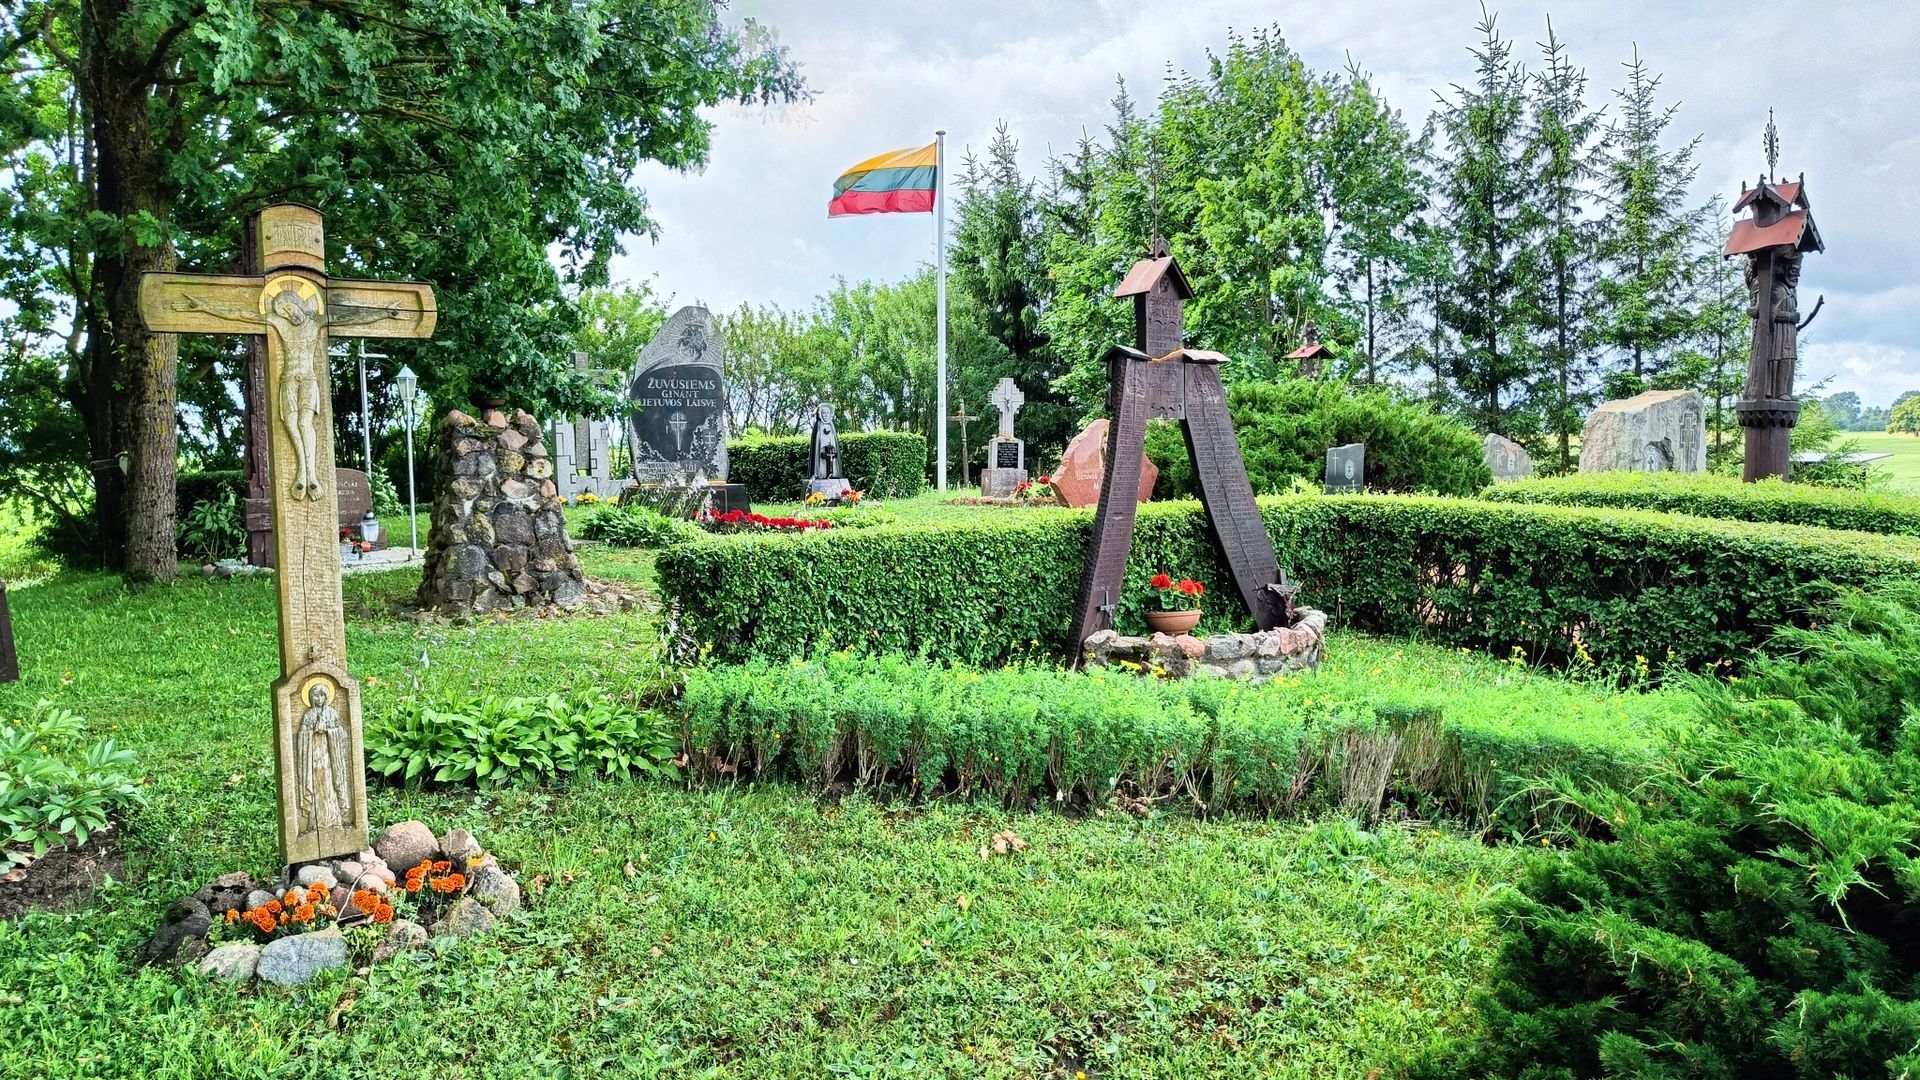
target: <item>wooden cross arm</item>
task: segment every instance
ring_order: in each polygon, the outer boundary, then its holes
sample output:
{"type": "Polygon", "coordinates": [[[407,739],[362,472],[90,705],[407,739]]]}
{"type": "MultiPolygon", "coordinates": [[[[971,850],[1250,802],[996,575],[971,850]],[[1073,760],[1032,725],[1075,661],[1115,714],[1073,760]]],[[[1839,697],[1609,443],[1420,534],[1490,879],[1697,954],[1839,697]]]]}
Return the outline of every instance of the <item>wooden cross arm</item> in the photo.
{"type": "Polygon", "coordinates": [[[139,308],[142,321],[149,331],[167,333],[264,333],[265,326],[253,328],[221,315],[221,311],[257,311],[260,292],[265,284],[264,277],[245,275],[210,275],[183,273],[149,272],[141,275],[139,308]]]}
{"type": "Polygon", "coordinates": [[[329,334],[335,337],[402,338],[430,338],[437,323],[437,305],[432,286],[423,283],[334,280],[328,282],[329,334]]]}

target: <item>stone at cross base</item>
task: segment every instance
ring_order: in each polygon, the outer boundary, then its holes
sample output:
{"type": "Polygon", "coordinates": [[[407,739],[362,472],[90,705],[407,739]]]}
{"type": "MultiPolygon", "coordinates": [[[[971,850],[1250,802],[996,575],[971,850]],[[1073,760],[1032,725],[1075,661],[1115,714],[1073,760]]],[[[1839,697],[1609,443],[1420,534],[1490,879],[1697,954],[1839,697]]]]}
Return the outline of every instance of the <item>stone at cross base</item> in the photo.
{"type": "Polygon", "coordinates": [[[586,603],[588,588],[572,542],[567,535],[562,501],[553,478],[553,466],[538,422],[524,411],[489,410],[477,418],[455,409],[437,428],[432,451],[434,466],[432,517],[418,602],[423,609],[451,615],[554,609],[572,611],[586,603]]]}
{"type": "Polygon", "coordinates": [[[1527,451],[1517,443],[1497,434],[1489,433],[1483,438],[1483,461],[1489,469],[1495,482],[1508,482],[1532,478],[1535,474],[1535,465],[1527,451]]]}
{"type": "Polygon", "coordinates": [[[981,473],[982,496],[993,498],[1010,497],[1028,478],[1024,457],[1024,442],[1013,435],[1013,425],[1018,412],[1025,402],[1024,396],[1012,378],[1002,377],[989,396],[989,402],[998,412],[998,432],[986,447],[986,464],[981,473]]]}
{"type": "Polygon", "coordinates": [[[1579,472],[1622,471],[1701,473],[1707,471],[1704,398],[1692,390],[1646,391],[1633,397],[1606,402],[1592,411],[1583,427],[1579,472]]]}
{"type": "MultiPolygon", "coordinates": [[[[1110,420],[1101,418],[1091,422],[1068,443],[1059,467],[1049,476],[1058,501],[1069,507],[1097,506],[1102,488],[1110,420]]],[[[1138,502],[1150,502],[1160,469],[1143,453],[1139,473],[1138,502]]]]}
{"type": "Polygon", "coordinates": [[[311,207],[287,204],[265,207],[248,223],[246,265],[258,273],[228,275],[152,272],[140,278],[140,317],[151,332],[251,335],[265,340],[253,385],[264,388],[265,410],[252,410],[256,449],[265,451],[278,603],[281,676],[272,686],[282,856],[289,865],[360,851],[368,842],[358,682],[347,671],[338,535],[338,476],[335,463],[328,344],[331,337],[420,338],[431,337],[438,314],[431,287],[419,283],[342,280],[326,274],[323,215],[311,207]]]}

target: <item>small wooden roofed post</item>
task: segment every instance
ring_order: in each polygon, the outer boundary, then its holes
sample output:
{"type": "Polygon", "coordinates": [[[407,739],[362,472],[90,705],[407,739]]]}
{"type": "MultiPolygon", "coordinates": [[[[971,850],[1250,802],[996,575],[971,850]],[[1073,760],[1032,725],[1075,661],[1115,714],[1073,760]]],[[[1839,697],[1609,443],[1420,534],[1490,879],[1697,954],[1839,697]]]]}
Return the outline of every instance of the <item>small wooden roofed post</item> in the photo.
{"type": "Polygon", "coordinates": [[[1313,377],[1317,375],[1322,361],[1332,358],[1334,354],[1329,347],[1320,342],[1317,323],[1310,315],[1303,331],[1303,344],[1285,357],[1296,362],[1296,370],[1301,377],[1313,377]]]}
{"type": "Polygon", "coordinates": [[[1798,181],[1774,183],[1762,177],[1754,188],[1744,186],[1733,207],[1734,213],[1751,208],[1750,216],[1736,219],[1723,249],[1723,258],[1744,255],[1770,248],[1792,245],[1802,252],[1824,250],[1824,244],[1813,221],[1802,175],[1798,181]]]}
{"type": "Polygon", "coordinates": [[[1184,303],[1195,295],[1182,269],[1172,256],[1166,239],[1156,236],[1150,244],[1148,257],[1134,263],[1112,295],[1116,298],[1133,297],[1135,320],[1134,347],[1153,357],[1165,356],[1184,344],[1184,303]]]}

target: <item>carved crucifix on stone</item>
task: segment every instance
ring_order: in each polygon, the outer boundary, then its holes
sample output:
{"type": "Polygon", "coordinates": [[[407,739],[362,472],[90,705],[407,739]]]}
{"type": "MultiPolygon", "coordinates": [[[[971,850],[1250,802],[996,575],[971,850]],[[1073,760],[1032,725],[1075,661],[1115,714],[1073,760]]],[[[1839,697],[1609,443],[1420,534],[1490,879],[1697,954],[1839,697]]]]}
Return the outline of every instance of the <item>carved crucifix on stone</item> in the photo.
{"type": "Polygon", "coordinates": [[[264,380],[270,423],[266,431],[277,580],[282,677],[273,686],[282,853],[289,865],[360,851],[368,845],[358,681],[346,671],[327,347],[329,336],[423,338],[431,336],[437,315],[432,287],[420,283],[335,280],[325,274],[323,220],[317,210],[295,204],[263,209],[251,233],[258,239],[250,262],[262,271],[256,275],[145,274],[141,284],[141,315],[149,329],[159,332],[256,334],[266,337],[264,380]]]}

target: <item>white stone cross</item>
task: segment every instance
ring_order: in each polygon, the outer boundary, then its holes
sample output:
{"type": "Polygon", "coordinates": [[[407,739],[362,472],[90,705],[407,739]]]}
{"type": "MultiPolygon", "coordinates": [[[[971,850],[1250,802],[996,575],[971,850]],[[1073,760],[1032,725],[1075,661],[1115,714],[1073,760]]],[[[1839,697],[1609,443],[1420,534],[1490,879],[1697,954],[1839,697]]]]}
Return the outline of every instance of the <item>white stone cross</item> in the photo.
{"type": "Polygon", "coordinates": [[[999,423],[999,437],[1003,439],[1012,439],[1014,418],[1025,401],[1024,395],[1010,377],[1003,377],[996,384],[989,397],[989,404],[997,410],[999,423]]]}

